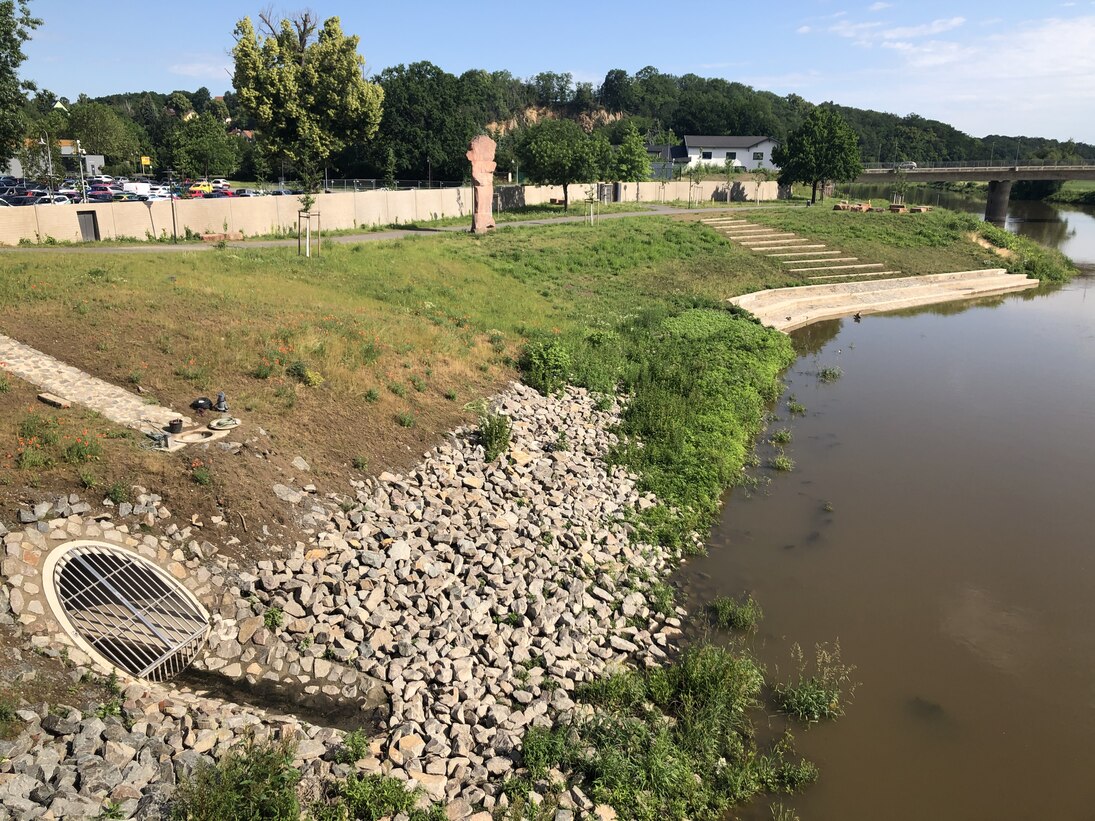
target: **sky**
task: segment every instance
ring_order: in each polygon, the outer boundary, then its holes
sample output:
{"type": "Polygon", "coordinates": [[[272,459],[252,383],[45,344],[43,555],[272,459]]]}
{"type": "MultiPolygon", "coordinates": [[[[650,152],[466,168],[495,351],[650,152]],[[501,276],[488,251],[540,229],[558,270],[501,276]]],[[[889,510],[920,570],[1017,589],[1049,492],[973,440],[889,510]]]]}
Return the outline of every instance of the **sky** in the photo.
{"type": "MultiPolygon", "coordinates": [[[[1095,143],[1095,0],[1016,2],[1012,0],[889,0],[786,0],[755,5],[726,2],[649,2],[645,0],[481,0],[475,3],[429,0],[406,3],[371,0],[305,0],[272,6],[283,14],[309,7],[321,18],[340,16],[345,32],[358,35],[369,72],[426,59],[455,74],[474,68],[509,71],[524,78],[542,71],[570,72],[576,80],[599,84],[608,70],[619,67],[632,73],[649,64],[666,73],[720,77],[781,95],[795,93],[817,104],[825,101],[905,115],[911,113],[951,124],[974,137],[990,134],[1039,136],[1095,143]]],[[[78,0],[31,0],[32,12],[44,21],[27,46],[22,76],[66,98],[145,90],[167,92],[207,86],[215,96],[230,88],[232,32],[236,20],[270,6],[269,0],[189,0],[185,4],[124,0],[89,5],[78,0]]]]}

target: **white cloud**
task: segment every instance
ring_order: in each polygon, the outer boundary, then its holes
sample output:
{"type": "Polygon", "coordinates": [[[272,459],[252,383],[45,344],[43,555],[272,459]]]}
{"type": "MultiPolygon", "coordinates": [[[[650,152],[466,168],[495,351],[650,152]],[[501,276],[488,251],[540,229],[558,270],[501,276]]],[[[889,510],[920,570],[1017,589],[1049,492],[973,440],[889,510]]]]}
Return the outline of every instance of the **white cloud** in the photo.
{"type": "Polygon", "coordinates": [[[883,2],[876,2],[868,7],[868,11],[872,12],[876,12],[884,10],[893,6],[893,3],[883,2]]]}
{"type": "Polygon", "coordinates": [[[171,64],[167,69],[171,73],[180,76],[197,79],[209,79],[224,80],[230,78],[232,73],[232,66],[225,58],[212,56],[204,57],[199,56],[198,59],[187,62],[171,64]]]}
{"type": "Polygon", "coordinates": [[[796,29],[796,33],[800,34],[804,34],[808,33],[812,31],[811,27],[808,25],[802,25],[796,29]]]}
{"type": "Polygon", "coordinates": [[[954,17],[946,19],[937,19],[927,24],[894,28],[881,32],[881,36],[886,39],[906,39],[940,34],[958,28],[966,22],[964,17],[954,17]]]}

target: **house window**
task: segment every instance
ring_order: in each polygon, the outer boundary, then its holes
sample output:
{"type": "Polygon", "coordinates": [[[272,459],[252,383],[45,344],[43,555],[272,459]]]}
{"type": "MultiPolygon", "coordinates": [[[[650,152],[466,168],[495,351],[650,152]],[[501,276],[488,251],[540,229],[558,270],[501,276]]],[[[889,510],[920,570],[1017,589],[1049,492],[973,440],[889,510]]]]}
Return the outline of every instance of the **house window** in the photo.
{"type": "Polygon", "coordinates": [[[736,157],[736,152],[727,152],[726,157],[730,160],[734,160],[738,157],[736,157]]]}
{"type": "Polygon", "coordinates": [[[701,160],[712,160],[712,151],[701,151],[701,160]]]}
{"type": "Polygon", "coordinates": [[[753,152],[752,159],[756,161],[764,161],[764,152],[753,152]]]}

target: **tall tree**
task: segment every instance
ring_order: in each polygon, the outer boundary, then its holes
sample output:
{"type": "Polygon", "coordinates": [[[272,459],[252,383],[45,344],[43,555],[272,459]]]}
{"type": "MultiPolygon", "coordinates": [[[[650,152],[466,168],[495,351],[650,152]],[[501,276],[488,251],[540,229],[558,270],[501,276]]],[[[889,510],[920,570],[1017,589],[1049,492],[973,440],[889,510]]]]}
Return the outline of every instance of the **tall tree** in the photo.
{"type": "Polygon", "coordinates": [[[235,69],[233,80],[242,110],[252,117],[262,145],[272,156],[294,163],[303,178],[317,180],[326,160],[352,142],[368,140],[376,134],[381,118],[384,89],[365,80],[363,76],[364,58],[358,53],[359,37],[344,35],[338,17],[327,19],[313,42],[314,22],[301,16],[294,21],[262,18],[267,30],[263,36],[258,35],[249,17],[239,21],[235,27],[236,45],[233,50],[235,69]]]}
{"type": "Polygon", "coordinates": [[[240,158],[238,141],[226,134],[224,125],[210,111],[206,112],[181,124],[171,134],[171,149],[172,163],[177,173],[186,177],[228,175],[238,168],[240,158]]]}
{"type": "Polygon", "coordinates": [[[544,120],[525,130],[518,145],[518,154],[522,168],[532,182],[539,184],[562,185],[564,192],[564,209],[569,210],[568,184],[578,182],[592,182],[599,178],[604,170],[603,164],[607,153],[608,145],[604,137],[587,135],[573,120],[544,120]]]}
{"type": "Polygon", "coordinates": [[[21,145],[24,135],[24,123],[22,113],[26,101],[24,92],[33,87],[19,79],[18,70],[26,58],[22,49],[32,30],[42,22],[31,15],[28,0],[0,0],[0,158],[6,159],[12,156],[21,145]]]}
{"type": "Polygon", "coordinates": [[[647,152],[645,142],[633,123],[626,121],[624,126],[623,139],[613,155],[613,179],[620,181],[644,181],[650,179],[651,169],[650,154],[647,152]]]}
{"type": "Polygon", "coordinates": [[[780,167],[780,180],[785,183],[806,182],[812,185],[812,202],[816,202],[818,185],[828,180],[846,182],[855,179],[863,170],[856,133],[842,116],[830,107],[822,106],[811,111],[801,126],[789,134],[786,140],[773,151],[772,161],[780,167]]]}
{"type": "Polygon", "coordinates": [[[102,153],[111,164],[130,163],[136,158],[139,147],[139,141],[135,133],[132,120],[124,120],[110,107],[102,103],[94,102],[74,104],[70,111],[69,123],[73,136],[81,140],[82,146],[90,153],[102,153]]]}

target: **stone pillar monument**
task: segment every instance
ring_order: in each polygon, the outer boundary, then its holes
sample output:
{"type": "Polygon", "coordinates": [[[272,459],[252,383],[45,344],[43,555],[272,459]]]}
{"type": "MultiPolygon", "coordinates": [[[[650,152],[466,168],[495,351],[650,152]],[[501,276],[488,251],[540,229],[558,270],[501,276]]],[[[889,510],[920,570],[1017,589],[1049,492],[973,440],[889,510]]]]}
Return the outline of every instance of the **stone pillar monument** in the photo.
{"type": "Polygon", "coordinates": [[[493,177],[496,166],[495,159],[496,142],[488,136],[481,135],[474,138],[466,155],[472,166],[474,205],[472,227],[472,233],[485,233],[496,226],[492,212],[493,200],[493,177]]]}

